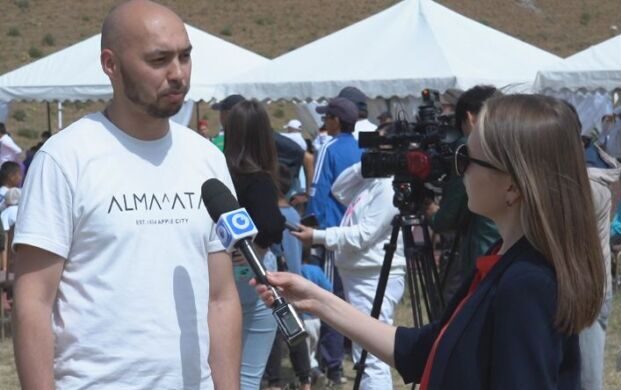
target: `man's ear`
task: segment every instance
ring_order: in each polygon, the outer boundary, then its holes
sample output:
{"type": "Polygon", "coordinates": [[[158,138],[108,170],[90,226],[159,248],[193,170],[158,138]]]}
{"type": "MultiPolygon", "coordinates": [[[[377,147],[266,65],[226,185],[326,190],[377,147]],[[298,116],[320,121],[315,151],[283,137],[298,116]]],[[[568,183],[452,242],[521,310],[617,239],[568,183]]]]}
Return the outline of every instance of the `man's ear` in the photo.
{"type": "Polygon", "coordinates": [[[106,48],[101,51],[100,58],[102,69],[107,76],[112,79],[115,79],[118,72],[118,66],[116,58],[116,54],[110,49],[106,48]]]}

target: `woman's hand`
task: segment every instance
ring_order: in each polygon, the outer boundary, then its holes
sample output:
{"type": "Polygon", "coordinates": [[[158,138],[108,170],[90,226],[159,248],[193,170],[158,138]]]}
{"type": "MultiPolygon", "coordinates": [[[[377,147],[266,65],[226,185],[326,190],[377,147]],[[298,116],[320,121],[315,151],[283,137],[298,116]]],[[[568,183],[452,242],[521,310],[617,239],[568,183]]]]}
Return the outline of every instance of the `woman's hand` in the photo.
{"type": "Polygon", "coordinates": [[[298,232],[292,231],[291,234],[298,239],[306,246],[310,246],[314,243],[312,241],[314,229],[303,225],[299,225],[300,227],[300,231],[298,232]]]}
{"type": "MultiPolygon", "coordinates": [[[[288,302],[300,310],[312,313],[330,325],[343,335],[360,344],[371,353],[388,363],[394,366],[394,343],[396,328],[390,325],[381,322],[360,311],[336,296],[298,275],[285,272],[267,273],[269,283],[280,292],[288,302]]],[[[266,305],[272,306],[274,302],[274,297],[270,288],[262,284],[257,284],[254,278],[249,283],[255,287],[257,292],[266,305]]]]}
{"type": "MultiPolygon", "coordinates": [[[[320,296],[323,290],[315,284],[296,274],[285,272],[268,272],[268,282],[281,293],[288,302],[294,305],[297,309],[316,314],[317,307],[318,309],[320,296]]],[[[251,279],[250,283],[255,289],[265,304],[270,308],[274,302],[274,297],[272,291],[266,285],[257,283],[255,279],[251,279]]]]}

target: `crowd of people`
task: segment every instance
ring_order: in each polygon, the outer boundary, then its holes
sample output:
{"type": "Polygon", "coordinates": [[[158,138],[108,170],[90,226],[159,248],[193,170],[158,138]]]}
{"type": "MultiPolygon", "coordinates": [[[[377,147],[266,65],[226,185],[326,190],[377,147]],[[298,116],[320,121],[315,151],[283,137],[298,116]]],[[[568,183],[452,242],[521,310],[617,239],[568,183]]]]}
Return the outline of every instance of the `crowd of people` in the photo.
{"type": "Polygon", "coordinates": [[[89,114],[53,136],[43,134],[42,142],[25,156],[0,125],[0,218],[4,231],[14,231],[13,339],[19,380],[24,390],[133,389],[284,389],[288,384],[280,366],[286,351],[272,312],[273,290],[256,282],[252,269],[237,249],[227,253],[200,198],[201,183],[215,177],[227,186],[250,215],[258,231],[252,245],[268,274],[268,282],[300,311],[307,334],[306,342],[287,347],[297,387],[307,390],[319,382],[339,388],[348,382],[342,367],[348,353],[355,364],[360,361],[363,349],[369,352],[360,383],[361,390],[393,389],[392,366],[406,383],[418,383],[421,389],[603,389],[603,363],[606,328],[612,294],[611,245],[619,242],[621,211],[610,226],[614,202],[608,186],[619,179],[621,165],[600,147],[601,139],[585,138],[578,114],[568,102],[541,95],[504,95],[492,86],[447,90],[440,99],[442,109],[462,136],[452,144],[448,172],[441,182],[442,197],[427,199],[420,213],[432,231],[454,242],[449,258],[453,272],[441,291],[446,304],[438,319],[419,327],[394,326],[395,312],[405,293],[408,272],[417,272],[401,239],[396,246],[378,319],[370,315],[396,214],[392,178],[364,178],[358,137],[361,132],[391,133],[393,117],[389,111],[370,121],[367,96],[358,88],[348,87],[316,109],[323,122],[315,138],[295,117],[280,131],[274,129],[263,103],[234,94],[214,104],[222,128],[210,139],[206,120],[199,122],[196,131],[168,120],[180,109],[190,85],[192,47],[182,20],[171,9],[147,0],[128,0],[112,9],[102,24],[100,65],[112,83],[113,98],[102,112],[89,114]]]}

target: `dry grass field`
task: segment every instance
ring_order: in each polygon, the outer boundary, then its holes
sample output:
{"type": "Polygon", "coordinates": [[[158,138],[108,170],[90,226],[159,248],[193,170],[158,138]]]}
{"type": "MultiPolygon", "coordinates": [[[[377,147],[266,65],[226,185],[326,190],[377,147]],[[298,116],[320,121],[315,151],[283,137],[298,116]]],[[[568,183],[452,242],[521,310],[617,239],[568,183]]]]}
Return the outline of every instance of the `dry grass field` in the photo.
{"type": "MultiPolygon", "coordinates": [[[[617,390],[621,389],[621,374],[616,368],[618,355],[621,350],[621,294],[619,291],[614,298],[612,314],[609,321],[609,327],[607,337],[605,368],[605,390],[617,390]]],[[[0,343],[0,390],[18,390],[19,388],[13,360],[13,349],[10,340],[6,340],[0,343]]],[[[395,323],[399,325],[412,326],[411,311],[411,307],[407,298],[401,304],[398,309],[395,323]]],[[[347,360],[345,366],[345,373],[349,381],[343,388],[346,389],[352,388],[355,376],[355,371],[353,371],[351,362],[347,360]]],[[[395,390],[410,390],[411,386],[404,385],[399,377],[393,369],[393,381],[395,390]]],[[[292,381],[294,376],[290,368],[288,359],[283,359],[283,374],[292,381]]],[[[315,390],[320,390],[320,387],[314,387],[315,390]]]]}

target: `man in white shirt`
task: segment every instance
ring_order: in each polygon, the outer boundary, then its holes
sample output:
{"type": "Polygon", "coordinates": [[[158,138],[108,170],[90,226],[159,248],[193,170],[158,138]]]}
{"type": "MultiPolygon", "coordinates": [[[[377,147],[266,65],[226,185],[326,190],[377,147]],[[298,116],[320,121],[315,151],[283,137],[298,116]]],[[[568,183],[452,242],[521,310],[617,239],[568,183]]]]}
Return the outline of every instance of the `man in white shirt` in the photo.
{"type": "Polygon", "coordinates": [[[6,161],[10,161],[19,162],[22,150],[14,141],[8,133],[4,123],[0,123],[0,165],[6,161]]]}
{"type": "Polygon", "coordinates": [[[134,390],[161,389],[239,389],[241,338],[241,311],[230,259],[215,235],[215,226],[199,197],[202,181],[215,177],[234,190],[224,156],[209,141],[192,130],[168,120],[180,109],[189,88],[191,69],[191,45],[183,21],[169,9],[146,0],[123,1],[106,16],[102,30],[100,62],[113,87],[113,98],[104,111],[86,116],[49,139],[34,158],[24,186],[13,243],[17,253],[15,286],[14,340],[18,373],[23,390],[130,389],[134,390]]]}
{"type": "Polygon", "coordinates": [[[307,151],[307,144],[302,134],[302,123],[296,119],[292,119],[283,127],[286,132],[280,133],[284,136],[290,139],[298,144],[302,150],[307,151]]]}

